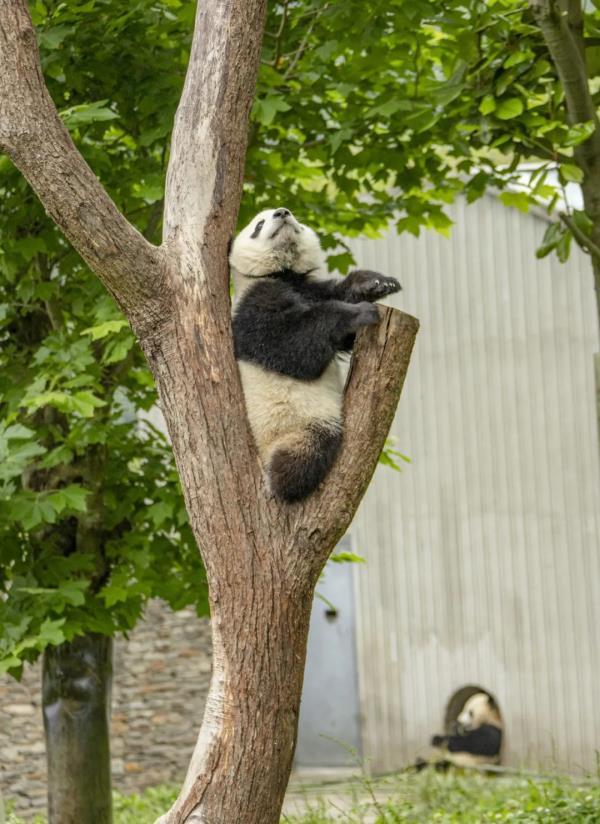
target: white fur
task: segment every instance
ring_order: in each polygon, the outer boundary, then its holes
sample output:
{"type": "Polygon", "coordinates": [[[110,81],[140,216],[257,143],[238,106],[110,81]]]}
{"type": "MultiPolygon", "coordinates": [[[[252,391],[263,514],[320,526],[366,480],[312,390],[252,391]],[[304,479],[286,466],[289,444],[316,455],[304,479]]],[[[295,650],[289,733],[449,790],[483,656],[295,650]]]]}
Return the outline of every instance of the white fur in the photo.
{"type": "Polygon", "coordinates": [[[470,731],[479,727],[485,724],[490,724],[501,728],[502,724],[497,709],[490,703],[488,695],[485,692],[476,693],[469,697],[457,719],[458,725],[465,731],[470,731]]]}
{"type": "Polygon", "coordinates": [[[234,277],[236,298],[257,278],[287,268],[299,272],[310,272],[312,276],[322,275],[325,269],[325,258],[317,235],[312,229],[298,222],[291,212],[283,225],[281,219],[274,217],[275,209],[269,209],[261,212],[238,234],[233,243],[229,259],[234,277]],[[251,238],[257,224],[261,219],[265,222],[258,237],[251,238]]]}
{"type": "Polygon", "coordinates": [[[272,451],[290,441],[300,438],[311,422],[317,422],[341,428],[343,382],[338,363],[334,361],[316,381],[301,381],[266,370],[255,364],[240,361],[239,366],[250,424],[262,461],[267,462],[272,451]]]}
{"type": "Polygon", "coordinates": [[[481,767],[486,765],[498,763],[499,761],[499,756],[494,757],[463,752],[444,752],[444,758],[456,767],[481,767]]]}

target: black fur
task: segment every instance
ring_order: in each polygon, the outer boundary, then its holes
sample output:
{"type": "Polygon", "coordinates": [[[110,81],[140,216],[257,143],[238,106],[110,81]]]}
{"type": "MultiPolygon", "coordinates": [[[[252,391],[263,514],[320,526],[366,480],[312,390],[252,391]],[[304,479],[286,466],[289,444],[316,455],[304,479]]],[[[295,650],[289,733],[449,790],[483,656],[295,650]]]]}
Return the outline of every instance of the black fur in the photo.
{"type": "MultiPolygon", "coordinates": [[[[369,302],[401,289],[397,280],[364,270],[355,271],[342,281],[316,281],[309,278],[309,273],[298,273],[291,270],[282,270],[256,279],[243,295],[235,311],[233,322],[235,353],[237,360],[255,363],[266,369],[302,381],[318,380],[339,351],[352,349],[355,332],[362,327],[376,323],[379,317],[378,309],[369,302]]],[[[311,493],[326,477],[339,451],[342,435],[338,426],[314,423],[304,435],[304,440],[288,449],[281,447],[270,457],[269,472],[273,492],[288,502],[301,500],[311,493]]],[[[254,229],[253,238],[260,233],[260,221],[254,229]]]]}
{"type": "Polygon", "coordinates": [[[255,363],[267,369],[301,380],[314,380],[321,376],[338,351],[351,349],[355,332],[361,327],[376,323],[379,317],[377,309],[367,302],[376,300],[401,288],[397,280],[365,270],[357,270],[341,281],[320,281],[310,280],[307,273],[297,273],[290,270],[284,270],[259,278],[244,294],[236,310],[233,321],[235,353],[237,359],[255,363]]]}
{"type": "Polygon", "coordinates": [[[459,734],[444,736],[435,735],[431,741],[433,746],[446,748],[450,752],[463,752],[471,754],[492,757],[498,756],[500,752],[502,739],[502,731],[496,725],[485,724],[475,729],[459,734]]]}
{"type": "Polygon", "coordinates": [[[273,454],[270,464],[270,473],[271,485],[274,493],[288,502],[301,500],[311,493],[327,475],[337,455],[341,444],[342,434],[338,428],[313,424],[307,434],[306,450],[292,450],[279,449],[273,454]]]}

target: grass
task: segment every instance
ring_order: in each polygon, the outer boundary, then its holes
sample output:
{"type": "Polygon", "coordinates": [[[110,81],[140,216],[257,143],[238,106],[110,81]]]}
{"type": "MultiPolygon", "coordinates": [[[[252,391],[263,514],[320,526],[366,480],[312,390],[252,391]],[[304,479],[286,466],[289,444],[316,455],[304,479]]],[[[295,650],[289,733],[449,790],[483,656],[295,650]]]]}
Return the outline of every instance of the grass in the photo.
{"type": "MultiPolygon", "coordinates": [[[[495,824],[502,822],[518,822],[522,824],[600,824],[600,782],[578,784],[566,778],[535,779],[523,777],[490,777],[478,774],[441,774],[425,771],[419,774],[405,774],[373,781],[366,779],[334,785],[314,785],[294,790],[294,799],[301,799],[303,812],[282,816],[282,824],[330,824],[335,821],[350,824],[495,824]]],[[[177,792],[173,787],[157,787],[138,795],[127,796],[115,795],[115,824],[151,824],[170,806],[177,792]]],[[[6,824],[25,824],[13,813],[9,813],[6,824]]],[[[43,819],[38,818],[34,824],[43,824],[43,819]]]]}
{"type": "Polygon", "coordinates": [[[349,824],[495,824],[499,822],[518,822],[522,824],[600,824],[600,783],[577,784],[566,778],[533,779],[524,777],[487,776],[477,773],[462,774],[457,772],[442,775],[429,770],[417,775],[407,773],[388,779],[370,782],[362,790],[360,796],[349,794],[345,804],[343,795],[336,793],[328,801],[306,799],[309,811],[301,816],[283,818],[285,824],[329,824],[334,821],[349,824]]]}

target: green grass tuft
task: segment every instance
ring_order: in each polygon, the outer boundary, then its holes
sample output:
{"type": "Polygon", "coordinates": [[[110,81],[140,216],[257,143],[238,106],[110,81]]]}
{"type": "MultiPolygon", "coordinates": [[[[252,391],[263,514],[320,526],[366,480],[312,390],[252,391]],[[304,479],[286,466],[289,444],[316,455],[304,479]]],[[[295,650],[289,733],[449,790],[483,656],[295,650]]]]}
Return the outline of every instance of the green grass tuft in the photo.
{"type": "MultiPolygon", "coordinates": [[[[457,772],[441,775],[430,770],[419,774],[407,773],[387,778],[364,781],[358,779],[342,784],[304,786],[293,790],[294,797],[301,800],[303,813],[282,817],[282,824],[332,824],[337,821],[346,824],[500,824],[507,822],[518,824],[600,824],[600,782],[577,783],[565,777],[543,778],[495,776],[457,772]]],[[[162,786],[150,789],[139,795],[124,796],[115,793],[115,824],[151,824],[170,807],[177,794],[176,787],[162,786]]],[[[6,824],[24,824],[23,820],[9,812],[6,824]]],[[[44,820],[38,817],[34,824],[44,824],[44,820]]]]}

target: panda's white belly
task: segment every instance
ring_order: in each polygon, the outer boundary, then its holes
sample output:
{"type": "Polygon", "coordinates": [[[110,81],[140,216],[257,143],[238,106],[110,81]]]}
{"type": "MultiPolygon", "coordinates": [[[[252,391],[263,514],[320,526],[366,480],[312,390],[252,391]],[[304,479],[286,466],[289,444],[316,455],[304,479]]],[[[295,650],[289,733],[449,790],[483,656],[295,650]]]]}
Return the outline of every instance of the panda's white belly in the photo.
{"type": "Polygon", "coordinates": [[[312,423],[322,423],[341,427],[343,387],[343,379],[339,364],[334,360],[319,379],[312,381],[302,381],[267,370],[256,364],[242,361],[238,362],[249,420],[261,457],[266,458],[271,445],[282,438],[299,435],[312,423]]]}

